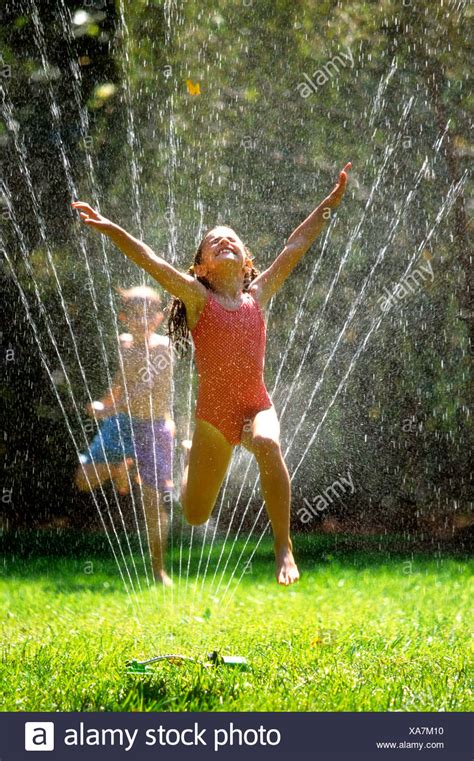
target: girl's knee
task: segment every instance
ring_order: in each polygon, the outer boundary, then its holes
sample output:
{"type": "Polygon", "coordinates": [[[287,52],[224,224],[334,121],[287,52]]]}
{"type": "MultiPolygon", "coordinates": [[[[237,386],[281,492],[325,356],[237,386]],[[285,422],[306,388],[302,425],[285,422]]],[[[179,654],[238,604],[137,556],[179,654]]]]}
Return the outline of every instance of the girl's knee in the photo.
{"type": "Polygon", "coordinates": [[[192,512],[185,512],[185,517],[188,524],[194,526],[198,526],[204,524],[208,519],[209,515],[196,514],[192,512]]]}
{"type": "Polygon", "coordinates": [[[257,460],[272,459],[281,457],[281,447],[279,441],[270,437],[262,435],[256,435],[252,441],[252,449],[257,460]]]}
{"type": "Polygon", "coordinates": [[[188,500],[186,493],[182,493],[181,498],[181,503],[185,519],[191,525],[196,526],[205,523],[208,519],[212,511],[214,504],[205,503],[201,500],[197,499],[192,500],[188,500]]]}
{"type": "Polygon", "coordinates": [[[201,525],[207,521],[211,511],[207,511],[196,509],[196,506],[187,506],[186,503],[183,507],[184,516],[188,524],[195,526],[201,525]]]}

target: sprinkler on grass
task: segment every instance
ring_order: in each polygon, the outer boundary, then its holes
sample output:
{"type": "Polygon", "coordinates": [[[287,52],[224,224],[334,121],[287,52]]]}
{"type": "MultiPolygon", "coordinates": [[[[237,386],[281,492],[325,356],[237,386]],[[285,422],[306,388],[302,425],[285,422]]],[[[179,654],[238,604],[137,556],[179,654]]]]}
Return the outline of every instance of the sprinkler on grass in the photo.
{"type": "Polygon", "coordinates": [[[249,666],[246,659],[240,656],[221,656],[218,651],[214,651],[208,654],[208,659],[210,663],[216,666],[222,666],[230,668],[236,668],[244,671],[248,671],[250,667],[249,666]]]}
{"type": "Polygon", "coordinates": [[[153,670],[148,666],[151,664],[166,660],[166,661],[177,664],[183,661],[196,662],[196,659],[180,654],[165,654],[141,661],[134,659],[126,662],[127,669],[127,673],[141,674],[146,673],[153,673],[153,670]]]}
{"type": "Polygon", "coordinates": [[[132,661],[127,661],[126,665],[127,667],[127,673],[134,674],[138,674],[153,673],[151,668],[144,663],[140,662],[135,659],[131,660],[132,661]]]}
{"type": "Polygon", "coordinates": [[[127,669],[127,673],[134,674],[149,674],[154,672],[149,665],[162,661],[167,661],[176,665],[182,662],[189,662],[196,663],[206,668],[213,666],[217,667],[236,668],[247,672],[250,668],[245,658],[240,656],[221,656],[216,650],[207,655],[207,660],[203,661],[187,656],[179,654],[165,654],[141,661],[134,659],[126,662],[127,669]]]}

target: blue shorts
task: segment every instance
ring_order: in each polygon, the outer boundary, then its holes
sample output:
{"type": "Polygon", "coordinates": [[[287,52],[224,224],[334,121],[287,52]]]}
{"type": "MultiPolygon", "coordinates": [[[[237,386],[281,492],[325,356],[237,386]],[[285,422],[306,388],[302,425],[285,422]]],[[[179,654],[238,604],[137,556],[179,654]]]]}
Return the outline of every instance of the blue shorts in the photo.
{"type": "Polygon", "coordinates": [[[163,491],[170,488],[166,482],[172,482],[172,460],[173,438],[164,418],[160,418],[153,420],[144,420],[130,417],[123,412],[106,418],[102,423],[98,432],[89,445],[87,452],[80,455],[80,464],[119,463],[128,458],[135,460],[141,482],[158,490],[163,491]]]}

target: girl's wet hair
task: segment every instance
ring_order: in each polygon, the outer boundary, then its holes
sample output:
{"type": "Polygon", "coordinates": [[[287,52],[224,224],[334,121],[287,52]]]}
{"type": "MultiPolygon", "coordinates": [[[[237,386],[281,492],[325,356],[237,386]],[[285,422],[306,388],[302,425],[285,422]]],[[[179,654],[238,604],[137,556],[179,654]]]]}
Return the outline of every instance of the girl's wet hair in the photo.
{"type": "MultiPolygon", "coordinates": [[[[169,314],[168,321],[168,335],[175,348],[176,352],[180,356],[185,356],[190,343],[189,334],[189,329],[187,323],[186,308],[183,302],[178,298],[174,298],[170,303],[168,307],[169,314]]],[[[208,235],[214,228],[209,228],[204,235],[195,254],[193,264],[188,268],[188,273],[192,275],[207,288],[212,291],[212,287],[207,278],[195,275],[195,265],[201,264],[202,258],[202,252],[205,240],[208,235]]],[[[251,283],[257,276],[259,272],[253,265],[253,256],[249,249],[244,244],[244,249],[246,257],[243,291],[247,291],[251,283]]]]}

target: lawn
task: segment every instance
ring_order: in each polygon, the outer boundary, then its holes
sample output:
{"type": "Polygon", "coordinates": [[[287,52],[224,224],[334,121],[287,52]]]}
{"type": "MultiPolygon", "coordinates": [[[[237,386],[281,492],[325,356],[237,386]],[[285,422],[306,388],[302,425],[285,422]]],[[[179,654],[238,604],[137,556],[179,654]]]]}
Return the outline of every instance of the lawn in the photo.
{"type": "MultiPolygon", "coordinates": [[[[0,572],[1,645],[0,704],[3,711],[465,711],[473,709],[469,678],[472,589],[472,562],[460,555],[398,554],[391,550],[389,540],[368,539],[359,548],[339,537],[297,537],[296,546],[303,574],[298,586],[282,589],[273,581],[271,544],[265,540],[227,605],[221,601],[228,575],[218,591],[211,583],[221,546],[214,546],[205,582],[196,578],[201,542],[196,542],[187,577],[188,549],[181,557],[181,580],[177,578],[180,562],[178,547],[173,554],[174,590],[149,589],[142,572],[137,597],[128,597],[115,565],[99,537],[32,535],[1,539],[3,560],[0,572]],[[161,662],[151,667],[153,673],[138,675],[127,672],[126,661],[177,652],[196,658],[197,662],[161,662]],[[216,650],[222,655],[245,656],[249,670],[207,664],[207,653],[216,650]]],[[[136,555],[137,568],[143,570],[136,555]]]]}

